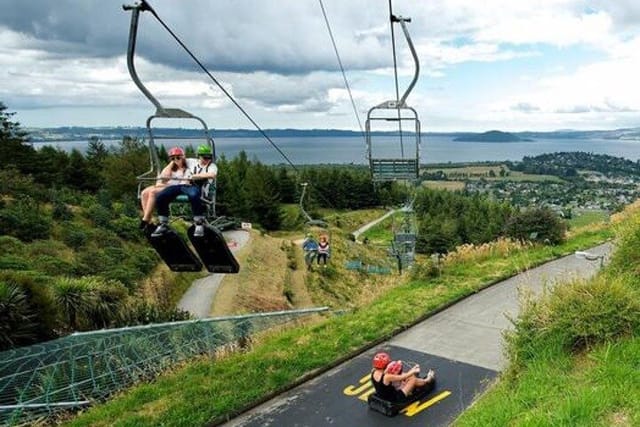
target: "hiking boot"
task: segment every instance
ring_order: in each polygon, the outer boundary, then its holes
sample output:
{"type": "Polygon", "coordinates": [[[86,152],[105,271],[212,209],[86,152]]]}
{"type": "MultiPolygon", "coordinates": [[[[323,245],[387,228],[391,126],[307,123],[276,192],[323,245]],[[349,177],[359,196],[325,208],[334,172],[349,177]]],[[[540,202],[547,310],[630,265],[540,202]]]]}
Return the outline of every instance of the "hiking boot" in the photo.
{"type": "Polygon", "coordinates": [[[195,218],[194,219],[194,223],[195,227],[193,236],[196,237],[203,237],[205,233],[204,228],[204,219],[201,217],[197,217],[195,218]]]}
{"type": "Polygon", "coordinates": [[[169,224],[164,223],[160,223],[153,233],[152,232],[151,237],[159,237],[163,235],[169,230],[168,225],[169,224]]]}
{"type": "Polygon", "coordinates": [[[202,224],[196,224],[195,227],[193,236],[196,237],[203,237],[205,233],[204,230],[204,225],[202,224]]]}

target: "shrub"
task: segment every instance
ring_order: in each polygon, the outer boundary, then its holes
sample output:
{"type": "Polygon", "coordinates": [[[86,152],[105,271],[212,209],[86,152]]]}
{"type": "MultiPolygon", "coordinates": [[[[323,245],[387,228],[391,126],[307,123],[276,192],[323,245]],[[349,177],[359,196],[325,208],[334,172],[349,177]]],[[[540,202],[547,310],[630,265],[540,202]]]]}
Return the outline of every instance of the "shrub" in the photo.
{"type": "Polygon", "coordinates": [[[640,294],[626,284],[623,278],[608,280],[601,276],[587,283],[577,281],[572,283],[558,286],[538,300],[527,300],[520,315],[514,322],[515,330],[506,335],[509,358],[516,367],[543,354],[554,354],[565,351],[579,351],[624,335],[640,331],[640,294]]]}
{"type": "Polygon", "coordinates": [[[93,222],[97,227],[108,228],[110,224],[112,217],[112,212],[108,209],[98,204],[93,203],[89,206],[85,212],[85,216],[93,222]]]}
{"type": "Polygon", "coordinates": [[[494,241],[477,245],[471,244],[464,244],[456,247],[455,251],[449,253],[444,256],[443,263],[447,265],[466,262],[481,262],[496,256],[501,257],[507,257],[510,253],[520,251],[526,248],[532,244],[527,244],[520,241],[515,241],[508,238],[500,238],[494,241]]]}
{"type": "Polygon", "coordinates": [[[0,351],[6,350],[18,346],[28,344],[35,341],[38,336],[38,324],[36,320],[37,315],[32,306],[29,302],[25,291],[16,283],[0,281],[0,351]]]}
{"type": "Polygon", "coordinates": [[[0,169],[0,194],[10,195],[16,198],[30,197],[40,201],[46,200],[46,192],[43,186],[35,182],[31,176],[22,174],[11,164],[0,169]]]}
{"type": "Polygon", "coordinates": [[[40,271],[47,274],[52,276],[67,275],[72,275],[74,272],[74,265],[63,260],[58,257],[47,255],[40,255],[34,259],[32,267],[35,270],[40,271]]]}
{"type": "Polygon", "coordinates": [[[439,276],[441,272],[441,267],[439,259],[431,257],[423,262],[415,263],[411,271],[411,276],[412,280],[428,280],[439,276]]]}
{"type": "Polygon", "coordinates": [[[528,240],[548,244],[555,245],[564,241],[566,230],[566,225],[564,221],[550,209],[546,208],[536,208],[523,211],[513,215],[509,219],[505,227],[505,234],[509,237],[523,241],[528,240]]]}
{"type": "Polygon", "coordinates": [[[123,311],[123,316],[121,320],[123,324],[130,325],[158,323],[185,320],[192,318],[189,312],[176,308],[164,310],[158,306],[142,301],[137,301],[123,311]]]}
{"type": "Polygon", "coordinates": [[[25,244],[21,241],[15,237],[6,235],[2,235],[0,238],[0,255],[10,254],[19,256],[23,254],[25,249],[25,244]]]}
{"type": "Polygon", "coordinates": [[[20,271],[0,270],[0,282],[7,284],[16,284],[24,293],[28,302],[31,312],[37,313],[36,324],[34,328],[36,338],[33,342],[47,340],[54,336],[54,330],[58,327],[57,318],[57,310],[53,302],[52,295],[50,291],[50,284],[52,280],[50,277],[34,271],[20,271]]]}
{"type": "Polygon", "coordinates": [[[111,259],[101,250],[92,246],[88,246],[83,251],[76,253],[76,257],[74,265],[76,275],[84,276],[87,275],[97,275],[111,267],[111,259]]]}
{"type": "Polygon", "coordinates": [[[32,242],[31,244],[27,246],[28,253],[30,257],[44,255],[55,257],[60,257],[62,252],[69,250],[62,242],[51,239],[48,240],[40,240],[32,242]]]}
{"type": "Polygon", "coordinates": [[[141,276],[144,276],[151,272],[158,263],[159,259],[156,253],[153,249],[146,247],[142,247],[144,248],[139,248],[134,251],[132,249],[129,253],[129,260],[128,264],[137,271],[138,271],[141,276]]]}
{"type": "Polygon", "coordinates": [[[117,281],[109,280],[99,277],[85,278],[90,281],[90,285],[96,297],[96,304],[93,306],[88,314],[88,320],[92,329],[110,327],[116,324],[119,318],[120,312],[124,309],[128,294],[126,287],[121,283],[117,281]]]}
{"type": "Polygon", "coordinates": [[[56,220],[69,220],[73,219],[73,213],[69,207],[63,202],[55,201],[53,204],[52,214],[52,218],[56,220]]]}
{"type": "Polygon", "coordinates": [[[93,283],[91,278],[73,278],[63,277],[56,280],[53,287],[53,297],[55,302],[61,311],[68,327],[72,331],[87,325],[91,324],[90,315],[95,308],[97,300],[96,296],[91,287],[93,283]]]}
{"type": "Polygon", "coordinates": [[[0,257],[0,270],[29,270],[29,264],[22,256],[10,255],[4,255],[0,257]]]}
{"type": "Polygon", "coordinates": [[[139,228],[139,221],[137,218],[133,218],[122,216],[116,219],[115,219],[110,222],[110,229],[114,231],[120,238],[130,241],[136,241],[138,242],[143,240],[143,234],[139,228]]]}
{"type": "Polygon", "coordinates": [[[126,286],[129,289],[133,290],[136,286],[136,280],[142,277],[140,274],[132,269],[124,267],[123,265],[103,271],[101,274],[104,278],[120,282],[126,286]]]}
{"type": "Polygon", "coordinates": [[[84,231],[77,229],[70,224],[72,226],[64,229],[62,237],[64,243],[69,247],[77,251],[81,248],[86,244],[88,240],[88,236],[84,231]]]}
{"type": "Polygon", "coordinates": [[[17,199],[0,210],[0,233],[13,236],[25,242],[29,242],[38,239],[49,239],[52,226],[51,218],[45,213],[39,204],[29,197],[17,199]]]}

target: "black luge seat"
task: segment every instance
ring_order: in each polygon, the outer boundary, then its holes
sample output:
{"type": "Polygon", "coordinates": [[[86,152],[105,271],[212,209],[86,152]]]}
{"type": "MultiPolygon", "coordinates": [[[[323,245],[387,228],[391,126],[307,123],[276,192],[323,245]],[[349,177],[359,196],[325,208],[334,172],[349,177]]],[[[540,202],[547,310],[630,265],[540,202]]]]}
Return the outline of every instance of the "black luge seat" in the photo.
{"type": "Polygon", "coordinates": [[[239,273],[239,264],[231,252],[221,232],[215,228],[208,225],[204,225],[204,236],[198,237],[194,237],[195,225],[192,225],[187,232],[189,238],[192,244],[208,271],[214,273],[239,273]]]}
{"type": "Polygon", "coordinates": [[[420,400],[430,394],[435,389],[435,379],[433,382],[420,388],[415,389],[412,395],[400,401],[393,402],[383,399],[374,393],[369,396],[367,401],[369,408],[377,412],[379,412],[387,416],[392,417],[396,415],[404,408],[408,405],[419,400],[420,400]]]}
{"type": "Polygon", "coordinates": [[[181,238],[175,230],[168,228],[166,232],[159,236],[155,237],[151,235],[151,232],[145,233],[148,240],[158,254],[171,270],[178,272],[193,272],[202,270],[202,264],[198,258],[188,246],[185,241],[181,238]]]}

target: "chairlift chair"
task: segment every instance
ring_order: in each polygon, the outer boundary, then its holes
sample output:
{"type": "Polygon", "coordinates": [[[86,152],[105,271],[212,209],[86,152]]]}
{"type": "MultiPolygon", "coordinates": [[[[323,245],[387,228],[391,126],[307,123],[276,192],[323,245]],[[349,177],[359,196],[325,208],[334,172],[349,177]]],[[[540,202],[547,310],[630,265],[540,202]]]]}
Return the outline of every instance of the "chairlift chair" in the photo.
{"type": "MultiPolygon", "coordinates": [[[[386,101],[372,108],[368,111],[365,130],[369,166],[373,182],[382,182],[403,180],[412,181],[417,181],[419,177],[421,133],[420,122],[416,110],[406,104],[406,99],[416,83],[419,75],[419,64],[418,57],[405,24],[412,19],[391,15],[391,24],[400,23],[415,63],[415,73],[411,82],[403,95],[400,99],[386,101]],[[400,153],[387,142],[374,142],[374,133],[373,124],[381,122],[396,123],[399,131],[400,153]],[[405,121],[412,124],[413,135],[403,135],[402,125],[405,121]],[[404,136],[413,141],[412,149],[405,154],[404,141],[404,136]]],[[[376,139],[388,139],[393,137],[382,137],[376,136],[376,139]]]]}
{"type": "MultiPolygon", "coordinates": [[[[134,83],[156,108],[156,112],[147,118],[146,125],[148,140],[148,147],[150,162],[149,170],[138,176],[138,199],[145,186],[153,184],[164,167],[159,158],[156,141],[170,140],[172,145],[182,145],[187,144],[204,145],[210,147],[214,163],[216,158],[215,143],[207,124],[203,119],[180,108],[165,108],[160,103],[142,83],[136,71],[134,62],[138,23],[140,11],[150,10],[148,4],[144,1],[133,6],[122,6],[126,10],[133,10],[132,14],[127,55],[127,64],[129,73],[134,83]],[[178,128],[161,128],[152,126],[158,119],[165,119],[175,124],[177,119],[181,124],[186,122],[197,123],[200,131],[195,135],[189,135],[185,136],[184,132],[177,132],[178,128]]],[[[207,220],[214,221],[216,217],[215,205],[216,193],[216,181],[214,178],[200,199],[205,204],[207,220]]],[[[175,200],[180,204],[184,204],[188,202],[187,196],[182,195],[175,200]]],[[[176,211],[180,216],[184,216],[184,209],[177,209],[172,205],[172,216],[176,211]]]]}
{"type": "MultiPolygon", "coordinates": [[[[216,218],[215,205],[216,182],[214,178],[207,187],[206,193],[201,195],[205,208],[205,223],[197,225],[205,230],[196,236],[196,225],[192,224],[187,231],[187,235],[197,255],[193,251],[176,231],[171,229],[160,235],[146,234],[147,239],[172,271],[200,271],[203,265],[212,273],[238,273],[239,265],[229,249],[216,218]]],[[[177,140],[187,139],[180,135],[162,134],[161,130],[152,126],[153,120],[160,119],[195,121],[202,127],[198,145],[207,145],[210,149],[213,161],[215,161],[215,143],[204,120],[184,110],[177,108],[164,108],[141,82],[135,69],[134,58],[138,24],[140,11],[156,12],[143,0],[132,6],[123,6],[124,11],[132,11],[127,56],[127,65],[131,78],[138,88],[156,108],[156,112],[147,119],[146,124],[149,140],[150,169],[138,177],[138,198],[144,185],[155,182],[162,169],[156,146],[156,140],[167,139],[177,140]]],[[[186,196],[180,196],[175,200],[179,203],[187,200],[186,196]]],[[[195,139],[190,135],[191,142],[195,139]]],[[[174,210],[172,205],[172,216],[174,210]]]]}
{"type": "Polygon", "coordinates": [[[331,232],[329,225],[326,221],[317,219],[313,219],[307,212],[304,208],[304,200],[306,193],[308,183],[305,182],[300,184],[303,189],[300,198],[299,206],[301,211],[303,215],[306,219],[305,224],[305,236],[309,234],[315,235],[318,239],[320,236],[325,235],[329,243],[329,249],[328,260],[331,256],[331,247],[332,241],[331,232]]]}

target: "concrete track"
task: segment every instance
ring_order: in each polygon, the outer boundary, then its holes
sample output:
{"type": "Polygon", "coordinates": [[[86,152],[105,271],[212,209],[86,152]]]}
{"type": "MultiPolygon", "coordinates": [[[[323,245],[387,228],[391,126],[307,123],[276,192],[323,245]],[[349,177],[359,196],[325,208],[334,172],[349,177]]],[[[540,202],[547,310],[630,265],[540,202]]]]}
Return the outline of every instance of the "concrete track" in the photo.
{"type": "MultiPolygon", "coordinates": [[[[215,295],[225,274],[211,274],[203,278],[195,280],[187,291],[182,297],[178,304],[178,308],[188,311],[196,318],[205,318],[210,317],[211,309],[215,295]]],[[[250,233],[243,230],[231,230],[223,233],[232,252],[234,253],[246,245],[249,239],[250,233]]]]}

